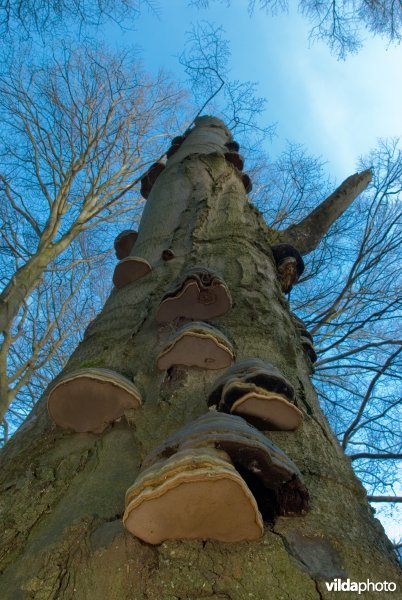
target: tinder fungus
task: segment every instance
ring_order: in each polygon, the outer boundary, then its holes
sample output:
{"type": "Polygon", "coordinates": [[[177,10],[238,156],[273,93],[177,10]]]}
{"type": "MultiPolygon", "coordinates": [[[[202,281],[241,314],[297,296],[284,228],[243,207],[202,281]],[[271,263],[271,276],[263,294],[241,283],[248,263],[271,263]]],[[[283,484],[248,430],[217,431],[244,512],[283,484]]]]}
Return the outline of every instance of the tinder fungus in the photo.
{"type": "Polygon", "coordinates": [[[198,320],[208,320],[223,315],[229,311],[232,303],[230,294],[228,288],[222,278],[218,273],[202,267],[196,267],[187,271],[181,279],[179,283],[166,293],[162,300],[155,319],[160,323],[170,322],[179,317],[198,320]]]}
{"type": "Polygon", "coordinates": [[[237,152],[227,152],[226,154],[225,152],[225,157],[226,161],[232,164],[240,171],[242,171],[244,166],[244,158],[237,152]]]}
{"type": "Polygon", "coordinates": [[[57,380],[50,390],[47,403],[49,415],[56,424],[65,429],[70,429],[76,432],[86,432],[101,433],[108,425],[123,416],[125,410],[141,407],[141,399],[139,391],[129,379],[111,370],[100,368],[86,368],[70,372],[57,380]]]}
{"type": "Polygon", "coordinates": [[[144,259],[139,257],[129,256],[122,260],[116,265],[113,276],[113,283],[116,288],[121,288],[141,278],[151,271],[151,265],[144,259]]]}
{"type": "Polygon", "coordinates": [[[243,173],[241,177],[245,190],[247,194],[251,192],[252,190],[252,183],[251,179],[247,173],[243,173]]]}
{"type": "Polygon", "coordinates": [[[233,466],[227,454],[212,448],[205,447],[180,451],[169,458],[163,458],[142,471],[134,485],[129,488],[126,494],[126,507],[123,519],[124,526],[134,535],[146,542],[157,545],[167,539],[181,539],[185,538],[212,539],[227,542],[234,542],[259,539],[263,532],[263,524],[256,501],[246,483],[233,466]]]}
{"type": "Polygon", "coordinates": [[[277,368],[268,362],[264,362],[259,359],[248,359],[237,362],[224,372],[216,381],[208,399],[208,404],[210,408],[226,413],[232,413],[240,416],[259,429],[291,431],[296,429],[302,424],[303,416],[301,411],[293,404],[294,396],[294,389],[277,368]]]}
{"type": "Polygon", "coordinates": [[[176,136],[178,137],[173,138],[171,142],[171,145],[166,154],[167,158],[170,158],[179,148],[183,142],[185,138],[184,136],[176,136]]]}
{"type": "Polygon", "coordinates": [[[141,179],[141,185],[140,192],[144,199],[147,199],[149,195],[154,184],[159,176],[165,168],[165,164],[162,162],[157,162],[152,165],[141,179]]]}
{"type": "Polygon", "coordinates": [[[308,493],[298,469],[282,450],[273,444],[262,434],[239,417],[222,413],[213,412],[202,416],[173,434],[145,458],[138,478],[126,493],[126,508],[123,520],[125,526],[135,535],[147,542],[155,544],[167,539],[186,538],[217,539],[221,541],[236,541],[257,539],[263,534],[262,519],[271,521],[278,515],[290,516],[304,514],[308,507],[308,493]]]}
{"type": "Polygon", "coordinates": [[[129,256],[138,236],[137,232],[133,230],[124,230],[115,238],[114,245],[115,252],[117,259],[121,260],[129,256]]]}
{"type": "Polygon", "coordinates": [[[234,152],[238,153],[240,149],[240,145],[235,141],[233,140],[226,143],[225,142],[225,146],[229,152],[234,152]]]}
{"type": "Polygon", "coordinates": [[[293,285],[296,284],[300,276],[304,270],[304,262],[298,250],[289,244],[282,243],[271,246],[275,261],[281,288],[284,293],[289,293],[291,290],[293,285]]]}
{"type": "Polygon", "coordinates": [[[174,366],[178,366],[197,367],[205,369],[222,369],[228,367],[232,363],[234,356],[233,349],[230,342],[220,331],[213,327],[202,322],[192,322],[185,325],[176,331],[173,337],[158,357],[157,365],[160,370],[168,369],[174,366]]]}
{"type": "Polygon", "coordinates": [[[298,317],[294,313],[290,313],[294,322],[296,329],[300,336],[300,340],[303,348],[312,363],[315,363],[317,360],[317,355],[314,348],[313,338],[312,334],[308,331],[304,322],[298,317]]]}

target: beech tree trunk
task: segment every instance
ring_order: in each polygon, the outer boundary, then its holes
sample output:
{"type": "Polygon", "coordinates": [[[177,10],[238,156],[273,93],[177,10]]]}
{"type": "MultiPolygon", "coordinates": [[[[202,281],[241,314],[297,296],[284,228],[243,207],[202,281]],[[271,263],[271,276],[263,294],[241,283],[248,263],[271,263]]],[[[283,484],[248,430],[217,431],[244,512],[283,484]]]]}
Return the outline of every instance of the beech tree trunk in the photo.
{"type": "MultiPolygon", "coordinates": [[[[146,259],[153,266],[150,274],[119,290],[114,290],[87,336],[73,354],[64,372],[81,367],[107,367],[132,378],[142,394],[144,404],[99,435],[70,433],[55,426],[47,415],[45,394],[28,419],[2,452],[0,475],[1,503],[4,534],[0,537],[1,567],[1,599],[44,599],[166,600],[219,598],[237,600],[333,598],[324,582],[347,577],[354,581],[393,581],[400,587],[397,563],[390,543],[367,502],[366,495],[320,409],[310,378],[310,366],[290,316],[289,306],[280,289],[269,244],[279,240],[279,233],[269,230],[258,210],[249,203],[238,171],[224,159],[224,144],[231,135],[219,120],[203,117],[178,151],[171,158],[153,188],[146,205],[133,254],[146,259]],[[275,364],[295,387],[297,404],[304,414],[304,423],[296,432],[270,432],[266,435],[293,460],[302,473],[312,501],[306,516],[278,518],[274,524],[267,524],[261,541],[228,544],[214,541],[176,540],[153,546],[141,542],[122,528],[125,490],[134,482],[145,455],[174,431],[207,411],[206,398],[220,371],[176,367],[167,372],[156,369],[156,358],[174,329],[173,325],[158,326],[154,318],[162,296],[184,270],[196,265],[211,268],[222,275],[232,294],[233,306],[229,313],[211,322],[232,341],[237,359],[262,358],[275,364]],[[165,263],[160,256],[168,248],[175,256],[165,263]]],[[[339,598],[362,597],[352,593],[339,593],[339,598]]],[[[375,592],[365,594],[363,598],[380,597],[375,592]]]]}

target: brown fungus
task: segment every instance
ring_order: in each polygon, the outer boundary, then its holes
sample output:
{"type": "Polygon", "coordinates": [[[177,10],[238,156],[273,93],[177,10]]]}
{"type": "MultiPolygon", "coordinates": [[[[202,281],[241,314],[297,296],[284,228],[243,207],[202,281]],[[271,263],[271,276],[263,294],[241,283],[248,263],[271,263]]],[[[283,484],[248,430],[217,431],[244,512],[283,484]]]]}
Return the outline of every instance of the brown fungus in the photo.
{"type": "Polygon", "coordinates": [[[140,192],[144,199],[147,199],[149,195],[154,184],[159,176],[165,168],[165,164],[162,162],[157,162],[151,165],[151,166],[141,179],[141,185],[140,192]]]}
{"type": "Polygon", "coordinates": [[[255,499],[245,482],[233,466],[227,454],[212,448],[186,449],[178,452],[169,458],[163,458],[153,463],[149,468],[142,470],[134,485],[126,491],[126,507],[123,519],[124,526],[134,535],[147,543],[158,544],[168,539],[212,539],[227,542],[234,542],[259,539],[263,532],[263,523],[255,499]]]}
{"type": "Polygon", "coordinates": [[[183,142],[185,138],[184,136],[178,136],[174,138],[173,138],[171,142],[171,145],[166,154],[167,158],[170,158],[179,148],[183,142]]]}
{"type": "Polygon", "coordinates": [[[314,342],[312,334],[308,331],[304,322],[298,317],[293,313],[290,314],[295,325],[295,327],[300,336],[300,340],[303,348],[312,363],[315,363],[317,360],[317,355],[314,348],[314,342]]]}
{"type": "Polygon", "coordinates": [[[169,342],[157,359],[157,365],[160,370],[165,370],[175,366],[197,367],[207,369],[222,369],[227,367],[232,363],[234,356],[232,345],[220,331],[213,327],[201,322],[193,322],[185,325],[175,332],[174,337],[169,342]]]}
{"type": "Polygon", "coordinates": [[[163,261],[167,262],[175,258],[175,255],[173,251],[169,249],[164,249],[161,256],[163,261]]]}
{"type": "Polygon", "coordinates": [[[185,450],[190,451],[199,448],[215,448],[226,452],[232,464],[242,477],[253,494],[264,520],[272,521],[277,515],[287,516],[305,514],[308,508],[309,497],[300,472],[296,466],[283,451],[269,440],[260,432],[240,417],[216,412],[210,412],[189,423],[172,435],[146,457],[141,469],[148,469],[160,460],[185,450]]]}
{"type": "Polygon", "coordinates": [[[281,288],[284,293],[289,293],[291,290],[293,285],[296,284],[300,276],[304,270],[304,262],[298,250],[289,244],[280,243],[272,246],[271,248],[275,261],[281,288]]]}
{"type": "Polygon", "coordinates": [[[70,372],[55,381],[50,390],[47,403],[49,415],[56,424],[65,429],[70,429],[76,432],[87,432],[100,433],[111,423],[123,416],[125,410],[141,407],[141,396],[136,386],[128,379],[112,370],[100,368],[86,368],[70,372]]]}
{"type": "Polygon", "coordinates": [[[309,358],[312,363],[315,363],[317,360],[317,355],[314,348],[313,344],[311,340],[308,336],[302,335],[301,334],[300,339],[301,343],[304,351],[305,351],[309,358]]]}
{"type": "Polygon", "coordinates": [[[227,152],[226,154],[225,152],[225,157],[226,161],[232,164],[240,171],[242,171],[244,166],[244,160],[243,156],[242,156],[236,152],[227,152]]]}
{"type": "Polygon", "coordinates": [[[157,312],[156,318],[157,322],[161,323],[170,322],[177,318],[183,318],[204,320],[208,320],[223,315],[229,311],[232,303],[229,291],[221,276],[213,271],[200,267],[196,267],[186,272],[178,284],[166,293],[157,312]]]}
{"type": "Polygon", "coordinates": [[[113,283],[115,287],[120,289],[142,277],[151,271],[151,265],[144,259],[139,257],[129,256],[122,260],[116,265],[113,276],[113,283]]]}
{"type": "Polygon", "coordinates": [[[134,245],[138,237],[138,232],[131,230],[124,230],[115,238],[114,242],[114,246],[116,257],[120,260],[125,258],[129,256],[134,245]]]}
{"type": "Polygon", "coordinates": [[[233,152],[238,153],[240,149],[240,145],[235,141],[233,140],[226,143],[225,142],[225,146],[229,152],[233,152]]]}
{"type": "Polygon", "coordinates": [[[224,372],[216,381],[208,399],[208,404],[211,408],[222,412],[240,415],[257,428],[264,430],[295,430],[301,425],[303,418],[302,412],[293,404],[294,390],[292,386],[284,377],[277,368],[268,362],[264,362],[259,359],[247,359],[237,362],[224,372]]]}
{"type": "Polygon", "coordinates": [[[247,194],[251,192],[252,190],[252,183],[251,179],[247,173],[242,173],[241,177],[245,190],[247,194]]]}

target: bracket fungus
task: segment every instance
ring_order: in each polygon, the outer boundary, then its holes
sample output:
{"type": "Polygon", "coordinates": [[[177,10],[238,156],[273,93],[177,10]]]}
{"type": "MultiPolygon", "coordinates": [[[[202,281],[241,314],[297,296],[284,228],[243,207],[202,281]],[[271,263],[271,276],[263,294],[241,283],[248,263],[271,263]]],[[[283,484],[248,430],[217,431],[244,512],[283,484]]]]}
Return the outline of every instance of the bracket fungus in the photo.
{"type": "Polygon", "coordinates": [[[233,362],[234,356],[232,345],[226,337],[217,329],[203,322],[192,322],[185,325],[176,331],[173,338],[168,343],[157,359],[157,365],[160,370],[165,370],[175,366],[179,366],[196,367],[213,370],[226,368],[233,362]]]}
{"type": "Polygon", "coordinates": [[[238,153],[240,149],[240,145],[235,141],[233,140],[226,143],[225,142],[225,146],[229,152],[234,152],[238,153]]]}
{"type": "Polygon", "coordinates": [[[126,507],[123,519],[125,527],[139,538],[149,543],[156,544],[168,539],[192,538],[215,539],[228,542],[258,539],[263,533],[262,519],[271,521],[278,515],[303,515],[308,509],[308,493],[298,469],[282,450],[273,444],[262,434],[239,417],[213,412],[202,416],[173,434],[144,459],[139,477],[126,493],[126,507]]]}
{"type": "Polygon", "coordinates": [[[210,409],[225,413],[232,413],[240,416],[259,429],[289,431],[295,430],[302,424],[303,414],[294,404],[294,389],[276,367],[259,359],[246,359],[237,362],[224,372],[216,381],[208,399],[210,409]]]}
{"type": "Polygon", "coordinates": [[[251,192],[252,190],[252,183],[251,179],[247,173],[242,173],[241,178],[243,185],[247,194],[251,192]]]}
{"type": "Polygon", "coordinates": [[[113,276],[113,283],[116,288],[122,288],[131,283],[144,276],[151,271],[151,265],[144,259],[140,257],[128,256],[122,260],[116,265],[113,276]]]}
{"type": "Polygon", "coordinates": [[[263,523],[255,500],[247,485],[231,463],[226,453],[210,448],[201,448],[181,451],[169,458],[157,461],[149,468],[143,471],[135,483],[126,493],[126,507],[123,519],[124,525],[132,534],[146,542],[157,545],[167,539],[213,539],[226,542],[234,542],[259,539],[263,532],[263,523]]]}
{"type": "Polygon", "coordinates": [[[304,262],[300,254],[296,248],[288,244],[281,243],[271,246],[271,249],[274,257],[282,291],[288,294],[291,290],[293,285],[296,284],[300,276],[304,270],[304,262]]]}
{"type": "Polygon", "coordinates": [[[315,363],[317,360],[317,355],[314,348],[313,338],[312,334],[308,331],[304,322],[298,317],[294,313],[290,313],[294,322],[296,329],[300,336],[300,340],[303,348],[312,363],[315,363]]]}
{"type": "Polygon", "coordinates": [[[170,249],[166,249],[162,251],[161,257],[164,262],[167,262],[175,258],[175,256],[174,252],[170,249]]]}
{"type": "Polygon", "coordinates": [[[165,164],[161,161],[152,164],[151,166],[141,179],[141,185],[140,192],[144,199],[147,199],[151,191],[154,184],[159,176],[165,168],[165,164]]]}
{"type": "Polygon", "coordinates": [[[114,246],[116,258],[120,260],[125,258],[129,256],[134,245],[138,237],[138,233],[133,230],[124,230],[115,238],[114,242],[114,246]]]}
{"type": "Polygon", "coordinates": [[[196,267],[187,271],[182,278],[183,279],[164,295],[156,316],[157,322],[162,323],[169,322],[179,317],[191,319],[208,320],[222,315],[226,313],[230,310],[232,303],[231,297],[228,288],[220,275],[213,271],[200,267],[196,267]]]}
{"type": "Polygon", "coordinates": [[[123,416],[125,410],[139,408],[142,403],[139,391],[135,385],[124,376],[112,370],[101,368],[86,368],[73,371],[63,376],[54,383],[49,392],[47,405],[49,414],[53,421],[59,426],[65,429],[70,429],[76,432],[87,432],[100,433],[111,423],[123,416]]]}
{"type": "Polygon", "coordinates": [[[183,142],[185,138],[184,134],[183,136],[178,136],[172,139],[170,148],[168,150],[166,154],[167,158],[170,158],[179,148],[183,142]]]}
{"type": "Polygon", "coordinates": [[[234,165],[237,170],[242,171],[244,166],[244,158],[237,152],[227,152],[226,154],[225,152],[225,157],[226,161],[234,165]]]}

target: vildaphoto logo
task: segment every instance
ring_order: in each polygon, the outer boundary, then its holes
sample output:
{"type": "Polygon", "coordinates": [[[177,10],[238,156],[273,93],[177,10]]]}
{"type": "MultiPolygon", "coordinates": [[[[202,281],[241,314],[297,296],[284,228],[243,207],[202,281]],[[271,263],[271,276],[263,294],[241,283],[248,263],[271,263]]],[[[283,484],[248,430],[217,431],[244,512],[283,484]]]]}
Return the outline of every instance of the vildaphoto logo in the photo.
{"type": "Polygon", "coordinates": [[[325,582],[328,592],[353,591],[357,592],[360,594],[367,591],[380,592],[392,592],[396,591],[396,583],[384,581],[382,582],[373,582],[368,579],[365,581],[358,582],[352,581],[349,578],[345,580],[335,579],[330,582],[325,582]]]}

